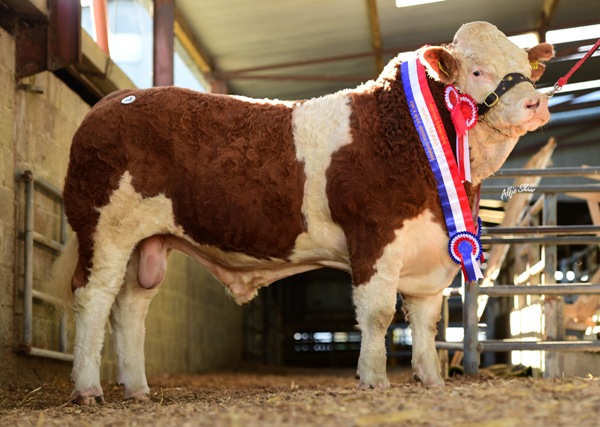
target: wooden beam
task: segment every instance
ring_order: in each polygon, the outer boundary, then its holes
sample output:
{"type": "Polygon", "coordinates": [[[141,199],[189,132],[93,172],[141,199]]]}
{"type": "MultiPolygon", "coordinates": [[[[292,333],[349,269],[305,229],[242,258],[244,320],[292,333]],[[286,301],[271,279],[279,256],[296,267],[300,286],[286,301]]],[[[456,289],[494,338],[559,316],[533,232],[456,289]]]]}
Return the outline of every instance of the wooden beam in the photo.
{"type": "Polygon", "coordinates": [[[544,0],[543,4],[539,24],[538,22],[537,30],[539,37],[540,42],[546,42],[546,34],[550,26],[551,21],[554,15],[559,0],[544,0]]]}
{"type": "Polygon", "coordinates": [[[379,74],[383,69],[384,65],[383,61],[382,48],[382,41],[379,18],[378,15],[377,0],[367,0],[367,4],[369,16],[370,28],[372,43],[377,74],[379,74]]]}
{"type": "Polygon", "coordinates": [[[345,82],[349,82],[358,83],[370,80],[374,76],[358,75],[342,75],[338,76],[332,75],[312,75],[290,74],[257,74],[257,75],[242,73],[237,73],[221,72],[214,75],[218,80],[255,80],[278,81],[284,81],[288,80],[293,81],[322,81],[345,82]]]}
{"type": "Polygon", "coordinates": [[[191,31],[180,11],[176,7],[175,12],[174,34],[198,68],[203,74],[208,75],[213,72],[212,60],[202,47],[191,31]]]}

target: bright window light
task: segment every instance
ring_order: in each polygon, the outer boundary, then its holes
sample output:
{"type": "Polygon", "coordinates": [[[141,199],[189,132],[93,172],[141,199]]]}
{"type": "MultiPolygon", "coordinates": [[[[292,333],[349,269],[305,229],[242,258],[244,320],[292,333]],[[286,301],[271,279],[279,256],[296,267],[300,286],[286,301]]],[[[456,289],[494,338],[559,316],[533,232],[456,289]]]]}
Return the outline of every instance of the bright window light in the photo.
{"type": "Polygon", "coordinates": [[[541,333],[544,328],[544,320],[542,314],[542,309],[541,305],[537,304],[524,307],[522,309],[518,309],[510,313],[510,330],[512,336],[518,336],[522,334],[541,333]]]}
{"type": "Polygon", "coordinates": [[[508,39],[521,48],[528,48],[536,46],[540,42],[536,33],[526,33],[522,34],[508,37],[508,39]]]}
{"type": "Polygon", "coordinates": [[[415,6],[424,4],[440,2],[446,0],[396,0],[396,7],[400,8],[404,7],[415,6]]]}
{"type": "Polygon", "coordinates": [[[448,327],[446,330],[446,341],[449,342],[462,342],[464,339],[464,328],[462,327],[448,327]]]}
{"type": "Polygon", "coordinates": [[[315,332],[313,336],[314,340],[317,342],[329,343],[332,342],[333,336],[334,335],[330,332],[315,332]]]}
{"type": "Polygon", "coordinates": [[[596,80],[593,80],[582,82],[568,84],[563,86],[561,90],[561,92],[569,92],[583,90],[591,89],[600,87],[600,79],[596,80]]]}
{"type": "MultiPolygon", "coordinates": [[[[567,100],[571,100],[565,98],[564,94],[566,93],[599,88],[600,88],[600,79],[582,82],[574,83],[570,83],[563,86],[558,93],[559,96],[551,99],[554,100],[558,100],[564,98],[567,100]]],[[[541,93],[544,93],[548,92],[549,87],[541,87],[536,90],[541,93]]],[[[552,105],[556,105],[561,102],[556,102],[552,105]]]]}
{"type": "Polygon", "coordinates": [[[600,24],[593,25],[557,30],[548,31],[546,34],[546,42],[553,44],[558,44],[582,40],[595,39],[600,38],[600,24]]]}

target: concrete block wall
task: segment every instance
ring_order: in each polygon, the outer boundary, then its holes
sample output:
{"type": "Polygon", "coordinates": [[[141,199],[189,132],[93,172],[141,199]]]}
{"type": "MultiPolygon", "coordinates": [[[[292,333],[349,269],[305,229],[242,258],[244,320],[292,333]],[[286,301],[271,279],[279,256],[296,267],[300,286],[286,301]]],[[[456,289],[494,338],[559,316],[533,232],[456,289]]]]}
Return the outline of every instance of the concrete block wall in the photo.
{"type": "MultiPolygon", "coordinates": [[[[74,133],[90,107],[74,92],[52,73],[44,72],[20,82],[40,88],[44,93],[31,93],[18,88],[14,78],[15,45],[13,36],[0,27],[0,138],[0,368],[0,384],[29,383],[68,378],[71,364],[17,355],[14,348],[22,341],[22,326],[23,242],[19,235],[24,229],[24,185],[15,180],[15,171],[28,169],[60,189],[67,169],[70,143],[74,133]]],[[[222,286],[199,265],[180,254],[172,254],[167,275],[158,295],[151,305],[147,321],[146,363],[148,376],[197,372],[236,364],[241,360],[243,341],[242,309],[235,305],[222,286]]],[[[59,311],[36,301],[33,313],[33,346],[57,350],[59,311]]],[[[60,225],[60,207],[53,198],[42,191],[35,190],[35,231],[58,241],[60,225]]],[[[55,256],[52,252],[36,247],[34,254],[34,288],[51,294],[46,279],[55,256]]],[[[108,330],[101,371],[103,380],[115,381],[116,364],[111,337],[108,330]]],[[[71,320],[69,330],[69,350],[72,350],[74,330],[71,320]]]]}
{"type": "MultiPolygon", "coordinates": [[[[14,168],[13,128],[16,88],[14,77],[14,61],[2,60],[0,64],[0,252],[0,365],[10,369],[9,358],[5,353],[13,343],[14,317],[13,313],[14,295],[14,280],[15,258],[14,190],[15,186],[13,174],[14,168]]],[[[14,58],[15,54],[14,39],[0,28],[0,58],[14,58]]]]}

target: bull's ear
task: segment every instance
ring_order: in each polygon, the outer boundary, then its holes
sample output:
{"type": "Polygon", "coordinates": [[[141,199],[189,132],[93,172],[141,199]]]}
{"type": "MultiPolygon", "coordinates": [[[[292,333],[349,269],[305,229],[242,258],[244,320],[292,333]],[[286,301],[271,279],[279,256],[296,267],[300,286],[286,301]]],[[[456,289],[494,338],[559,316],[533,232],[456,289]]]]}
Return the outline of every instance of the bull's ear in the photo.
{"type": "Polygon", "coordinates": [[[431,46],[421,49],[419,56],[422,64],[425,66],[430,77],[443,83],[450,84],[454,82],[458,76],[458,62],[446,48],[438,46],[431,46]]]}
{"type": "Polygon", "coordinates": [[[536,81],[540,79],[543,74],[545,70],[545,64],[543,63],[554,57],[554,50],[552,45],[548,43],[541,43],[527,50],[529,61],[531,65],[532,69],[532,80],[536,81]]]}

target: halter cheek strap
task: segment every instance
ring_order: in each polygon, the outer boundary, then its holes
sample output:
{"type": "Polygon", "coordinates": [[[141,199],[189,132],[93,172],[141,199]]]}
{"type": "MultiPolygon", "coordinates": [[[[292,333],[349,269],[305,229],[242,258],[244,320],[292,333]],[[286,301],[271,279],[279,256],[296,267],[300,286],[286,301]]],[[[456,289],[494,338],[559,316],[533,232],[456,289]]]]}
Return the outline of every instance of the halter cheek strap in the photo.
{"type": "Polygon", "coordinates": [[[535,87],[534,82],[522,74],[520,73],[510,73],[503,77],[503,78],[496,89],[488,94],[482,103],[478,105],[478,112],[479,116],[482,116],[489,111],[490,108],[496,105],[500,97],[517,84],[523,82],[529,82],[535,87]]]}

